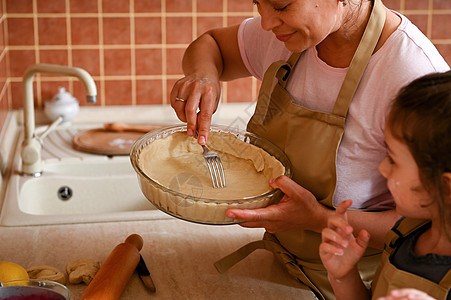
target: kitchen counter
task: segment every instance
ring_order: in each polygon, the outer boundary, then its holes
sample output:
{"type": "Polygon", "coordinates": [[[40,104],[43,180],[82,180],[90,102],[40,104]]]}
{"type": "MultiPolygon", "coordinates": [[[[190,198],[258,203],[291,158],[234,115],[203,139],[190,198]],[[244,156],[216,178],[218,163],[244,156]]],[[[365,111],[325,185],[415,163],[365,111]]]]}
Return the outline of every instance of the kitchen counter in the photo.
{"type": "MultiPolygon", "coordinates": [[[[271,253],[265,250],[257,250],[224,274],[219,274],[213,266],[215,261],[232,252],[248,242],[262,238],[263,230],[243,228],[237,225],[215,226],[197,224],[173,218],[165,220],[126,222],[36,226],[12,227],[0,227],[0,261],[11,261],[19,264],[26,268],[39,265],[49,265],[64,271],[67,263],[80,258],[90,258],[103,263],[115,246],[124,241],[129,234],[136,233],[143,237],[144,243],[141,253],[150,271],[157,290],[156,293],[148,293],[135,271],[119,299],[295,299],[316,299],[311,292],[300,287],[273,257],[271,253]]],[[[86,288],[85,284],[75,285],[67,284],[72,294],[71,299],[78,299],[86,288]]]]}
{"type": "MultiPolygon", "coordinates": [[[[120,299],[297,299],[316,299],[310,291],[303,288],[292,278],[275,259],[271,253],[265,250],[257,250],[224,274],[219,274],[213,266],[214,262],[249,242],[261,239],[264,229],[247,229],[237,225],[217,226],[196,224],[170,217],[166,219],[95,223],[6,227],[0,227],[0,261],[9,261],[17,263],[26,268],[39,265],[50,265],[64,272],[66,264],[81,258],[90,258],[103,263],[115,246],[121,243],[131,234],[135,233],[142,236],[144,243],[141,253],[150,271],[157,290],[156,293],[149,293],[135,272],[128,283],[120,299]]],[[[170,106],[98,107],[83,106],[77,116],[72,122],[76,124],[85,124],[117,121],[139,123],[172,124],[179,122],[170,106]]],[[[2,172],[0,183],[4,186],[7,182],[5,175],[10,167],[11,147],[15,142],[22,127],[21,111],[13,111],[8,113],[7,123],[0,135],[0,165],[2,172]]],[[[220,106],[213,119],[213,123],[244,129],[247,122],[254,110],[255,103],[235,103],[220,106]]],[[[78,299],[86,288],[85,284],[74,285],[67,284],[72,294],[71,299],[78,299]]],[[[36,110],[36,124],[44,125],[49,123],[41,110],[36,110]]]]}

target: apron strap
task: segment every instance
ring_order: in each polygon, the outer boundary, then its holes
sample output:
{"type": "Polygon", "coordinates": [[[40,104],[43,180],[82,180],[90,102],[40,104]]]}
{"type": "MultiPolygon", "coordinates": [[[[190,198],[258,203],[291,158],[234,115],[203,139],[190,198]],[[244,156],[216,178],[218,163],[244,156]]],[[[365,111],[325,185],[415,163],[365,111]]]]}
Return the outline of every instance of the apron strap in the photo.
{"type": "MultiPolygon", "coordinates": [[[[243,246],[237,250],[214,263],[214,265],[218,272],[222,274],[253,252],[258,249],[265,249],[272,252],[275,256],[283,265],[291,275],[304,285],[311,289],[316,295],[321,295],[320,289],[305,275],[294,256],[280,245],[271,234],[265,232],[264,239],[251,242],[243,246]]],[[[318,264],[307,264],[306,267],[317,268],[318,264]]]]}
{"type": "Polygon", "coordinates": [[[449,288],[451,285],[451,268],[442,279],[440,282],[440,286],[447,287],[449,288]]]}
{"type": "Polygon", "coordinates": [[[391,255],[394,249],[396,249],[398,241],[411,233],[421,227],[430,222],[429,220],[422,219],[418,219],[402,217],[395,227],[394,227],[387,233],[385,237],[385,241],[384,250],[391,255]]]}
{"type": "Polygon", "coordinates": [[[258,124],[262,124],[267,114],[269,105],[271,100],[271,96],[274,83],[274,78],[278,78],[278,84],[282,85],[282,87],[285,87],[287,83],[289,74],[290,74],[292,69],[298,60],[302,53],[293,53],[287,61],[280,60],[272,63],[265,73],[259,93],[258,100],[258,104],[255,111],[253,118],[258,124]]]}
{"type": "Polygon", "coordinates": [[[243,246],[237,250],[214,263],[214,265],[218,272],[222,274],[253,252],[258,249],[266,249],[271,248],[270,244],[265,240],[258,240],[249,243],[243,246]]]}
{"type": "Polygon", "coordinates": [[[373,53],[378,41],[385,23],[385,18],[386,12],[381,0],[374,0],[374,6],[364,33],[352,60],[342,85],[340,90],[333,110],[333,114],[346,117],[348,109],[359,84],[360,80],[373,53]]]}
{"type": "MultiPolygon", "coordinates": [[[[302,54],[302,52],[298,53],[293,53],[290,57],[287,62],[289,65],[291,70],[292,69],[293,69],[302,54]]],[[[283,88],[284,86],[285,88],[287,81],[287,79],[289,78],[284,78],[283,88]]],[[[289,76],[284,76],[287,77],[289,76]]],[[[280,78],[279,81],[280,83],[280,78]]]]}

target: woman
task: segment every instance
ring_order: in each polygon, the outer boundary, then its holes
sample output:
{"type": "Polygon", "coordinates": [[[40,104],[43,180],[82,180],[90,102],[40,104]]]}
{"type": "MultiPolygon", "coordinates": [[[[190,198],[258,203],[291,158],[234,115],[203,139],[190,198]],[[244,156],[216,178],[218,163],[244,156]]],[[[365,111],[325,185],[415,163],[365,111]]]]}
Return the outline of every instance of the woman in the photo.
{"type": "MultiPolygon", "coordinates": [[[[448,66],[428,39],[404,17],[385,8],[379,0],[318,0],[254,1],[261,16],[244,21],[241,25],[211,30],[200,37],[189,46],[183,59],[183,68],[186,76],[176,83],[171,93],[171,104],[180,120],[187,122],[189,136],[198,131],[198,143],[206,143],[212,115],[216,109],[220,93],[219,81],[251,76],[263,80],[255,113],[248,125],[248,130],[267,138],[284,150],[293,164],[293,180],[283,176],[269,182],[274,187],[280,189],[286,194],[279,204],[256,210],[228,210],[228,216],[244,221],[243,227],[262,227],[275,234],[266,234],[263,243],[257,246],[285,253],[279,257],[294,276],[309,286],[320,299],[334,299],[327,275],[318,255],[318,248],[321,241],[320,231],[327,226],[327,217],[333,213],[333,207],[347,199],[353,199],[353,210],[348,213],[350,224],[357,230],[365,227],[373,237],[371,246],[377,248],[383,246],[383,237],[398,217],[382,177],[377,170],[378,163],[384,156],[386,151],[383,141],[384,120],[388,104],[400,88],[415,78],[428,73],[449,70],[448,66]]],[[[362,260],[361,272],[364,279],[370,280],[379,260],[379,250],[369,249],[362,260]]],[[[227,258],[217,264],[218,269],[225,271],[235,258],[227,258]]]]}

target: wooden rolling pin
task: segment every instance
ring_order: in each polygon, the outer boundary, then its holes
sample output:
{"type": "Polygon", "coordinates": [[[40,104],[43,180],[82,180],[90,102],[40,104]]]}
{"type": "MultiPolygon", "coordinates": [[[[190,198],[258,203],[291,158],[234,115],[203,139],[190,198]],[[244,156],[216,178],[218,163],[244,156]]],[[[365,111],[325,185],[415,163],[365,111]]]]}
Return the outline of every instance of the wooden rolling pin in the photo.
{"type": "Polygon", "coordinates": [[[138,264],[140,260],[140,251],[143,245],[143,240],[141,236],[136,234],[132,234],[126,238],[125,242],[116,246],[112,251],[82,295],[80,299],[111,300],[118,299],[138,264]]]}

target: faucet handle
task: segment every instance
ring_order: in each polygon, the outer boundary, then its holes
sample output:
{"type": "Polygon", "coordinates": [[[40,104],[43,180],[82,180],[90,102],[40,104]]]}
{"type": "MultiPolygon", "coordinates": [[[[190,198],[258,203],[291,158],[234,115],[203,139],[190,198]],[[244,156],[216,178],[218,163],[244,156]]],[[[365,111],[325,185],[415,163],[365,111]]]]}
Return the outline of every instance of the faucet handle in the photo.
{"type": "Polygon", "coordinates": [[[36,177],[41,176],[42,172],[41,150],[42,146],[37,139],[32,139],[29,143],[25,145],[22,149],[21,157],[23,162],[22,167],[22,173],[28,175],[36,177]]]}

